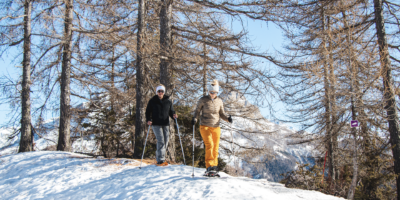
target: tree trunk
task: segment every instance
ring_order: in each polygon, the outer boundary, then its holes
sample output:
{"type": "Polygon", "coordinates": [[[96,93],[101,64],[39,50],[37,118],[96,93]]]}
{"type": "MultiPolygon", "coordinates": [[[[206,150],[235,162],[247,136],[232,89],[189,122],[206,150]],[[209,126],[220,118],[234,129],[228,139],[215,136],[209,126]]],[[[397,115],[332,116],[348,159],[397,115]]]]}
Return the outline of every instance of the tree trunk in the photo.
{"type": "Polygon", "coordinates": [[[117,95],[117,92],[115,90],[115,50],[114,48],[112,53],[111,68],[111,73],[110,77],[111,85],[111,90],[109,95],[110,95],[111,110],[115,110],[114,109],[115,100],[119,97],[115,96],[117,95]]]}
{"type": "Polygon", "coordinates": [[[160,21],[160,51],[161,55],[160,66],[160,83],[166,86],[166,93],[171,96],[172,92],[172,84],[170,79],[172,63],[170,61],[171,59],[170,55],[172,48],[171,20],[172,14],[172,9],[171,0],[161,0],[160,21]]]}
{"type": "Polygon", "coordinates": [[[137,49],[136,72],[136,107],[135,134],[135,138],[134,157],[140,158],[143,152],[144,143],[145,125],[146,127],[145,108],[146,104],[145,99],[145,73],[143,61],[144,42],[143,40],[144,36],[145,18],[145,0],[138,0],[138,21],[137,44],[137,49]]]}
{"type": "MultiPolygon", "coordinates": [[[[358,113],[356,109],[357,106],[355,100],[357,99],[358,101],[358,96],[354,97],[356,96],[353,95],[358,94],[360,88],[359,87],[357,81],[357,71],[355,65],[352,65],[352,53],[351,48],[352,50],[351,28],[348,26],[347,19],[345,11],[342,11],[345,27],[346,27],[348,28],[348,32],[347,37],[348,35],[349,57],[349,67],[351,71],[351,83],[350,87],[351,99],[351,104],[352,120],[357,120],[357,117],[358,113]],[[354,84],[354,81],[356,81],[356,84],[354,84]]],[[[356,129],[357,128],[353,127],[351,129],[351,133],[353,137],[353,150],[352,154],[353,166],[353,175],[351,184],[347,195],[347,199],[353,199],[354,197],[357,182],[358,174],[357,152],[357,134],[356,129]]]]}
{"type": "MultiPolygon", "coordinates": [[[[161,55],[160,68],[160,83],[166,86],[166,94],[170,95],[170,99],[173,103],[173,85],[171,80],[172,72],[172,64],[171,60],[172,44],[171,23],[172,17],[172,0],[161,0],[160,21],[160,51],[161,55]]],[[[168,147],[168,153],[169,151],[168,157],[171,161],[175,162],[175,136],[174,121],[170,119],[170,135],[168,147]]]]}
{"type": "Polygon", "coordinates": [[[203,60],[203,96],[207,96],[207,61],[206,56],[207,52],[206,45],[204,42],[203,51],[203,57],[204,55],[203,60]]]}
{"type": "Polygon", "coordinates": [[[23,67],[22,88],[21,101],[22,105],[21,122],[21,137],[20,141],[19,152],[24,152],[33,151],[33,146],[31,124],[31,113],[30,90],[31,80],[30,76],[31,66],[30,67],[31,55],[31,14],[32,4],[31,0],[26,0],[24,6],[25,11],[24,24],[24,42],[23,67]]]}
{"type": "MultiPolygon", "coordinates": [[[[357,134],[356,129],[357,128],[353,127],[351,129],[351,133],[353,137],[353,150],[352,154],[353,162],[353,176],[351,184],[348,193],[347,199],[353,199],[354,197],[355,190],[357,181],[358,170],[357,157],[357,134]]],[[[355,94],[354,87],[354,83],[353,81],[357,79],[356,76],[356,72],[355,67],[352,66],[351,61],[351,56],[352,54],[350,52],[350,59],[349,57],[350,62],[351,74],[351,84],[350,88],[351,98],[351,102],[352,120],[357,120],[357,116],[356,105],[355,101],[356,97],[354,97],[354,92],[355,94]]],[[[351,40],[348,40],[349,44],[351,43],[351,40]]],[[[349,47],[349,51],[350,49],[352,47],[349,47]]]]}
{"type": "Polygon", "coordinates": [[[59,136],[57,150],[62,151],[71,151],[70,138],[70,119],[71,115],[70,102],[70,83],[71,65],[72,43],[72,32],[73,10],[73,0],[65,0],[65,24],[64,33],[63,56],[62,61],[61,84],[60,111],[60,115],[59,136]]]}
{"type": "MultiPolygon", "coordinates": [[[[376,30],[379,48],[380,54],[381,71],[383,79],[384,91],[384,97],[385,109],[387,113],[387,120],[389,125],[390,141],[392,146],[392,150],[394,161],[394,170],[396,175],[400,175],[400,151],[399,128],[398,115],[393,84],[394,84],[391,71],[391,63],[388,50],[388,46],[386,36],[384,20],[383,15],[383,9],[382,0],[374,0],[376,30]]],[[[397,199],[400,200],[400,177],[398,176],[396,177],[397,189],[397,199]]]]}
{"type": "Polygon", "coordinates": [[[322,30],[324,35],[322,47],[324,48],[323,51],[323,58],[324,82],[324,86],[325,98],[324,102],[325,112],[325,117],[327,142],[328,156],[328,167],[329,169],[328,174],[328,178],[333,179],[331,180],[335,179],[334,155],[334,137],[332,132],[331,111],[332,113],[331,106],[330,91],[329,74],[328,57],[329,53],[326,46],[327,39],[326,38],[326,18],[324,10],[324,8],[322,8],[322,16],[321,14],[322,22],[322,30]]]}
{"type": "MultiPolygon", "coordinates": [[[[327,50],[327,60],[329,71],[328,79],[329,85],[329,90],[330,114],[331,118],[330,122],[331,124],[332,144],[333,154],[337,148],[338,150],[338,134],[339,130],[338,119],[338,107],[336,101],[336,87],[337,81],[336,83],[335,67],[334,65],[332,51],[333,53],[333,47],[331,46],[335,46],[335,42],[333,41],[332,40],[331,21],[331,17],[327,16],[327,25],[328,45],[329,43],[327,50]]],[[[336,168],[334,164],[332,169],[336,170],[335,175],[337,179],[340,175],[340,169],[336,168]]],[[[334,159],[333,162],[335,162],[334,159]]]]}

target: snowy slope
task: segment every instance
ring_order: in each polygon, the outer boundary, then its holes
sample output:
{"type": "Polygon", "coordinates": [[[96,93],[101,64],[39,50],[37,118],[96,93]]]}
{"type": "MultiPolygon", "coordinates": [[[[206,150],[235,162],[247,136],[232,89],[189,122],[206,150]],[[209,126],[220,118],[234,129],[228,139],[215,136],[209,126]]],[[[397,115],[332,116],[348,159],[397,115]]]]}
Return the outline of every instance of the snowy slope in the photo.
{"type": "Polygon", "coordinates": [[[172,165],[165,167],[157,167],[153,165],[144,165],[142,169],[138,169],[139,161],[127,159],[100,159],[88,158],[84,155],[62,152],[40,151],[4,156],[0,157],[0,199],[271,199],[288,200],[305,199],[326,200],[343,199],[319,193],[321,192],[285,188],[282,184],[269,182],[264,179],[252,179],[240,177],[232,177],[223,173],[220,174],[228,179],[208,179],[200,178],[205,169],[195,169],[195,178],[191,178],[192,169],[190,166],[172,165]]]}

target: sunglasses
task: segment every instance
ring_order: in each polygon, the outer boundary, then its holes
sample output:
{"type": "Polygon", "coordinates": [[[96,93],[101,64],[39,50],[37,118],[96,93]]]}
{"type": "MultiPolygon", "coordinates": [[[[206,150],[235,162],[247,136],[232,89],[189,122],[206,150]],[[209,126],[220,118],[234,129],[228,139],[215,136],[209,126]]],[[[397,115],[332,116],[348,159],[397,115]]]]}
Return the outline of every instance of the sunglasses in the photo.
{"type": "Polygon", "coordinates": [[[218,94],[218,92],[208,92],[211,94],[218,94]]]}
{"type": "Polygon", "coordinates": [[[160,93],[164,93],[164,91],[163,90],[159,90],[156,92],[160,93]]]}

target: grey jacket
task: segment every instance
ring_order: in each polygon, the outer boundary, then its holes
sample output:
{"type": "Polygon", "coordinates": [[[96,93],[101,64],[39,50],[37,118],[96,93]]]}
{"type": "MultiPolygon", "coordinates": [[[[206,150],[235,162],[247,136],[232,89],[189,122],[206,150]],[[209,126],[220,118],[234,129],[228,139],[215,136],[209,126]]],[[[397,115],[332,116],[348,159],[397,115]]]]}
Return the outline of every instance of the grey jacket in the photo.
{"type": "Polygon", "coordinates": [[[209,95],[203,97],[198,101],[194,116],[195,121],[197,122],[197,119],[200,114],[200,111],[202,111],[201,119],[201,123],[200,125],[211,127],[219,127],[220,123],[220,118],[228,122],[228,117],[225,112],[224,109],[222,100],[218,97],[216,97],[213,101],[209,95]]]}

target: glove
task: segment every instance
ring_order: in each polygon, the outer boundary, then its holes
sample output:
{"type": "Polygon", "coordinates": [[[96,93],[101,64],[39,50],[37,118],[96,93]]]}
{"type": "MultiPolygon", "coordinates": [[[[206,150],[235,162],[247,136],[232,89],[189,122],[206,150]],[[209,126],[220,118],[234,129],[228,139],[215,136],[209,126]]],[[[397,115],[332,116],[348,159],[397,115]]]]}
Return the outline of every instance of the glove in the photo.
{"type": "Polygon", "coordinates": [[[193,117],[192,122],[191,120],[193,127],[196,123],[196,119],[194,118],[193,117]]]}
{"type": "Polygon", "coordinates": [[[231,114],[228,118],[228,120],[231,124],[232,123],[232,119],[231,114]]]}

